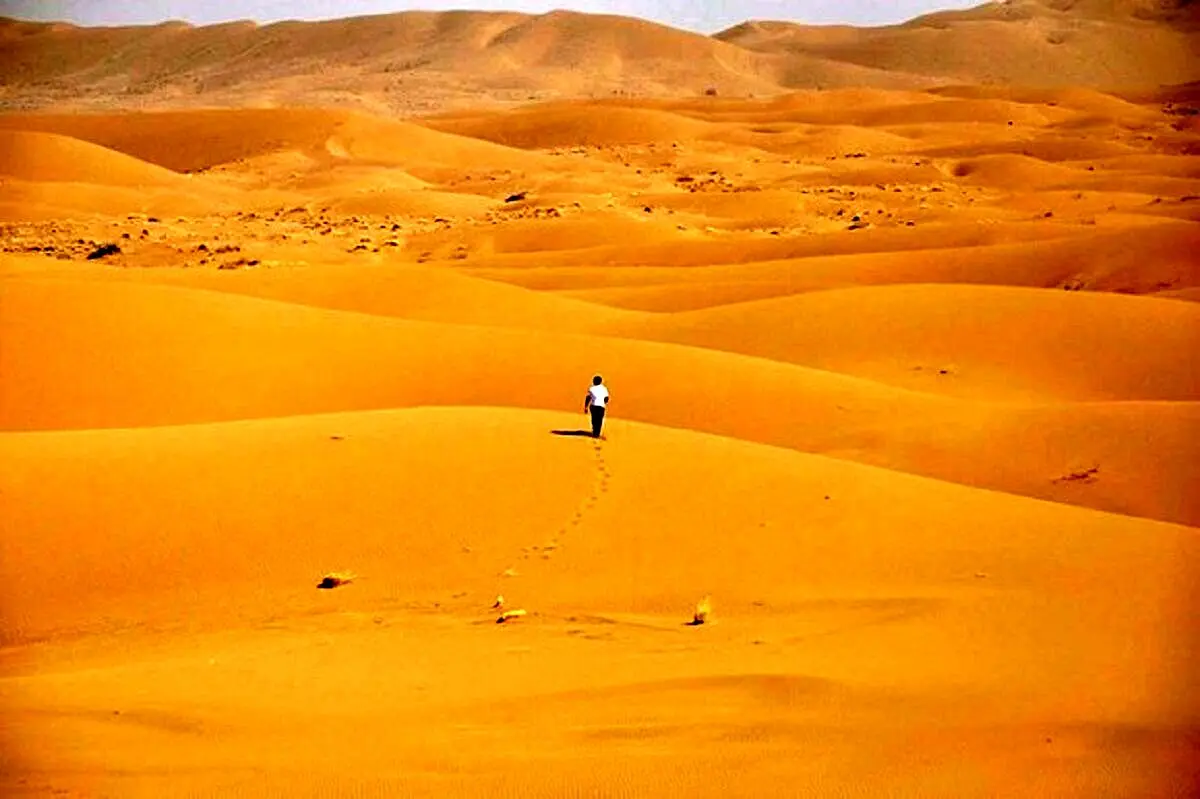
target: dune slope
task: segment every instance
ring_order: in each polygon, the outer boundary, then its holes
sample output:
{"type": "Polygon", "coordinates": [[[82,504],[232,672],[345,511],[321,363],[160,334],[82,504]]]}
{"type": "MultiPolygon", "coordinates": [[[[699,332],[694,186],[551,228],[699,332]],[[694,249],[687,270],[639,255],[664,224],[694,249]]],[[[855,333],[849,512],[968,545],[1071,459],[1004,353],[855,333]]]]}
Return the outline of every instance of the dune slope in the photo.
{"type": "Polygon", "coordinates": [[[0,131],[0,175],[19,179],[56,182],[102,183],[123,186],[144,186],[179,185],[179,176],[166,169],[158,168],[124,154],[64,136],[18,131],[0,131]]]}
{"type": "MultiPolygon", "coordinates": [[[[68,429],[173,424],[431,404],[499,404],[549,409],[575,403],[570,379],[600,363],[616,385],[626,385],[620,400],[630,418],[887,464],[922,474],[947,475],[971,484],[1044,496],[1091,455],[1086,445],[1097,426],[1119,435],[1121,420],[1102,415],[1102,405],[1064,406],[1053,412],[1068,441],[1048,461],[1020,445],[1022,434],[987,463],[978,461],[975,440],[968,436],[932,457],[910,441],[915,423],[954,425],[971,418],[984,420],[982,431],[1002,429],[1021,407],[963,405],[949,398],[759,358],[617,338],[421,322],[307,308],[248,298],[146,285],[8,279],[4,312],[5,335],[0,361],[19,389],[0,397],[0,422],[8,429],[68,429]],[[48,325],[43,308],[70,309],[70,325],[48,325]],[[1031,471],[997,472],[992,462],[1026,463],[1031,471]],[[443,369],[445,363],[473,363],[470,373],[443,369]],[[117,304],[128,314],[115,318],[100,309],[117,304]],[[780,406],[792,409],[787,420],[776,418],[780,406]],[[514,362],[538,365],[513,370],[514,362]]],[[[1098,507],[1114,502],[1153,517],[1193,521],[1199,509],[1181,498],[1194,470],[1165,467],[1137,473],[1132,467],[1167,440],[1183,456],[1196,421],[1192,414],[1178,418],[1171,405],[1151,405],[1140,420],[1160,434],[1129,444],[1104,463],[1131,486],[1110,498],[1105,492],[1073,492],[1071,500],[1098,507]]],[[[1190,306],[1171,303],[1170,309],[1189,313],[1190,306]]]]}
{"type": "Polygon", "coordinates": [[[807,293],[782,299],[726,305],[718,308],[634,321],[629,337],[653,338],[739,352],[864,377],[913,389],[984,399],[1037,401],[1200,400],[1199,374],[1178,367],[1180,353],[1200,348],[1200,309],[1185,304],[1107,294],[1045,291],[1032,289],[909,284],[905,285],[807,293]],[[1017,362],[1014,351],[1026,354],[1017,362]]]}
{"type": "Polygon", "coordinates": [[[43,647],[8,659],[0,688],[17,741],[6,756],[55,786],[141,797],[177,786],[185,763],[191,788],[215,796],[254,786],[300,792],[354,790],[370,795],[507,790],[550,796],[573,771],[575,784],[600,786],[618,777],[638,789],[745,796],[785,779],[829,796],[845,790],[929,792],[948,785],[967,797],[1056,785],[1070,793],[1179,791],[1188,781],[1186,728],[1200,710],[1187,678],[1194,652],[1180,646],[1197,546],[1192,530],[997,495],[694,433],[623,424],[620,447],[548,435],[572,420],[565,414],[480,408],[410,410],[154,430],[3,434],[2,483],[28,486],[17,504],[6,503],[3,584],[6,629],[11,635],[70,639],[71,652],[43,647]],[[729,783],[726,774],[752,757],[818,743],[825,763],[820,770],[784,764],[729,783]],[[681,626],[696,596],[717,597],[717,624],[697,630],[681,626]],[[487,608],[497,592],[534,615],[497,627],[487,608]],[[999,747],[1041,776],[973,765],[999,747]],[[313,588],[322,572],[353,568],[359,579],[331,593],[313,588]],[[539,774],[501,769],[502,760],[526,749],[538,751],[539,774]],[[680,771],[672,751],[713,746],[714,755],[680,771]],[[947,756],[933,769],[911,753],[913,736],[947,756]],[[131,517],[125,496],[133,483],[151,498],[131,517]],[[122,636],[128,643],[118,656],[96,636],[122,636]],[[864,740],[891,765],[860,758],[864,740]],[[85,498],[79,503],[45,503],[62,494],[85,498]],[[86,746],[60,749],[63,732],[86,746]]]}

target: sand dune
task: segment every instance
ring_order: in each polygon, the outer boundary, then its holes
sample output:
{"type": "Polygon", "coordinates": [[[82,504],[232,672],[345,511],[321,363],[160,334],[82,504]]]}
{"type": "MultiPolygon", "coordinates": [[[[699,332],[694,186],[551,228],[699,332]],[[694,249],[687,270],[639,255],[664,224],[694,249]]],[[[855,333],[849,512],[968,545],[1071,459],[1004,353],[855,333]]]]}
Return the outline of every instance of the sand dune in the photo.
{"type": "Polygon", "coordinates": [[[227,110],[150,113],[127,115],[90,114],[86,115],[13,115],[0,118],[0,126],[67,135],[113,149],[177,172],[192,172],[285,149],[320,150],[347,115],[335,112],[298,110],[227,110]]]}
{"type": "Polygon", "coordinates": [[[0,794],[20,796],[558,796],[577,793],[670,796],[1182,796],[1194,793],[1200,700],[1194,687],[1200,416],[1197,370],[1200,215],[1194,87],[1176,55],[1195,37],[1190,5],[1010,2],[873,31],[750,24],[712,39],[635,21],[564,14],[406,14],[332,22],[94,30],[2,22],[0,103],[38,111],[0,115],[0,701],[0,794]],[[614,395],[603,442],[584,436],[583,389],[601,371],[614,395]],[[1024,87],[990,82],[998,69],[1037,78],[1024,87]]]}
{"type": "Polygon", "coordinates": [[[176,173],[138,160],[127,155],[64,136],[21,131],[0,131],[0,175],[24,180],[105,184],[121,186],[162,186],[179,185],[182,180],[176,173]]]}
{"type": "MultiPolygon", "coordinates": [[[[1053,247],[1052,242],[1071,239],[1073,230],[1043,226],[1040,230],[1029,225],[972,226],[941,224],[930,226],[919,232],[896,227],[865,230],[858,236],[788,237],[761,237],[743,240],[718,238],[690,239],[654,225],[643,226],[658,235],[639,236],[626,246],[610,242],[566,250],[555,260],[558,267],[584,267],[602,265],[614,275],[621,275],[620,267],[638,267],[651,283],[657,267],[685,267],[672,270],[679,280],[686,280],[691,271],[714,266],[739,267],[749,278],[760,264],[810,258],[920,251],[926,252],[923,258],[928,263],[930,251],[964,249],[1010,241],[1015,233],[1025,233],[1040,246],[1053,247]]],[[[523,272],[537,270],[539,262],[519,252],[511,256],[482,259],[466,267],[494,270],[507,269],[517,281],[523,272]]],[[[852,220],[845,212],[846,207],[871,202],[849,199],[826,203],[823,216],[832,217],[836,225],[823,232],[842,233],[852,220]]],[[[1176,241],[1192,229],[1176,228],[1176,241]]],[[[754,197],[744,203],[753,209],[754,197]]],[[[811,220],[819,213],[809,212],[806,216],[811,220]]],[[[571,270],[563,268],[560,274],[569,275],[571,270]]]]}
{"type": "Polygon", "coordinates": [[[183,24],[101,29],[0,20],[0,70],[8,77],[0,101],[9,108],[148,108],[320,104],[373,112],[414,114],[433,110],[584,96],[774,95],[792,89],[872,86],[889,89],[914,89],[940,84],[1017,84],[1036,87],[1086,85],[1128,90],[1197,80],[1194,54],[1198,29],[1194,6],[1185,2],[1061,3],[1021,0],[986,4],[970,11],[933,14],[901,25],[878,28],[823,27],[754,20],[710,37],[632,18],[557,11],[538,15],[486,12],[414,12],[311,23],[288,22],[259,26],[249,22],[198,27],[183,24]]]}
{"type": "Polygon", "coordinates": [[[315,110],[226,110],[148,113],[135,115],[13,115],[0,118],[0,126],[27,131],[43,131],[63,134],[105,146],[178,172],[191,172],[278,152],[296,151],[325,162],[351,161],[400,166],[416,163],[427,169],[437,164],[427,156],[437,153],[450,164],[463,159],[485,160],[495,168],[536,163],[536,159],[473,140],[433,133],[422,126],[364,117],[346,112],[315,110]]]}
{"type": "Polygon", "coordinates": [[[4,179],[4,196],[0,200],[0,222],[18,223],[32,221],[51,223],[62,218],[86,218],[107,217],[111,214],[153,216],[194,215],[233,210],[236,206],[230,197],[215,192],[198,194],[189,187],[151,189],[142,185],[125,187],[90,183],[70,183],[12,180],[4,179]]]}
{"type": "Polygon", "coordinates": [[[666,141],[683,138],[696,138],[704,128],[700,123],[650,109],[612,108],[603,116],[581,115],[575,105],[563,104],[511,111],[498,119],[493,115],[473,117],[458,115],[425,123],[439,130],[485,139],[506,145],[530,149],[541,149],[566,146],[589,146],[666,141]]]}
{"type": "Polygon", "coordinates": [[[71,661],[50,655],[10,663],[3,696],[22,742],[9,756],[56,784],[146,796],[176,783],[144,769],[144,751],[169,752],[201,768],[190,784],[218,796],[235,788],[211,769],[260,768],[247,785],[352,787],[368,793],[501,790],[550,795],[577,763],[576,783],[602,785],[619,776],[636,789],[747,794],[724,780],[750,752],[780,752],[810,740],[819,726],[828,765],[819,772],[788,768],[755,777],[767,784],[784,777],[818,791],[955,784],[964,796],[1025,789],[1028,780],[1006,769],[979,771],[973,759],[999,745],[1048,770],[1044,779],[1071,792],[1170,790],[1170,771],[1141,769],[1145,762],[1176,762],[1187,738],[1165,724],[1197,710],[1187,684],[1191,652],[1169,636],[1184,621],[1195,536],[1187,529],[1010,498],[734,441],[623,423],[620,449],[554,438],[546,430],[571,423],[562,413],[437,409],[137,431],[25,434],[3,438],[5,478],[32,486],[3,513],[26,534],[5,540],[4,596],[10,636],[75,640],[71,661]],[[169,501],[169,513],[206,521],[167,540],[152,505],[131,519],[124,499],[129,484],[169,501]],[[700,586],[723,598],[724,624],[692,632],[678,618],[700,586]],[[498,591],[531,608],[537,617],[520,629],[497,628],[483,609],[498,591]],[[550,774],[512,776],[496,766],[520,746],[541,751],[550,774]],[[340,593],[312,591],[316,576],[333,565],[353,567],[362,579],[340,593]],[[864,780],[858,750],[864,739],[895,755],[897,766],[864,780]],[[671,767],[673,748],[730,741],[683,775],[671,767]],[[283,758],[253,744],[283,719],[298,745],[283,758]],[[934,769],[908,755],[914,735],[929,747],[955,751],[934,769]],[[95,634],[126,636],[121,665],[88,643],[95,634]],[[1097,725],[1162,730],[1135,743],[1093,732],[1097,725]],[[52,745],[63,733],[107,746],[58,755],[52,745]],[[585,765],[579,747],[608,764],[637,751],[638,768],[585,765]],[[368,671],[399,659],[408,664],[388,680],[368,679],[368,671]],[[1131,596],[1108,590],[1133,572],[1145,585],[1131,596]],[[198,699],[181,706],[171,685],[190,685],[198,699]],[[412,763],[404,777],[382,768],[385,751],[390,763],[412,763]],[[44,503],[65,493],[88,498],[84,503],[44,503]],[[112,534],[79,538],[73,531],[96,526],[112,534]],[[460,656],[478,648],[491,653],[484,664],[460,656]],[[1059,654],[1064,629],[1071,630],[1072,652],[1059,654]],[[658,484],[653,506],[641,499],[648,484],[658,484]],[[735,500],[748,489],[760,499],[752,506],[735,500]],[[952,704],[937,686],[959,685],[952,704]],[[520,526],[493,523],[520,513],[520,526]],[[579,671],[580,657],[601,668],[579,671]]]}
{"type": "MultiPolygon", "coordinates": [[[[785,253],[764,249],[762,261],[689,267],[613,265],[603,267],[575,265],[552,270],[513,264],[472,269],[471,274],[533,288],[561,291],[617,307],[659,311],[680,311],[848,286],[908,283],[941,283],[1007,285],[1074,290],[1090,289],[1123,293],[1151,293],[1194,284],[1200,279],[1189,251],[1197,236],[1190,224],[1174,221],[1164,225],[1134,225],[1138,247],[1124,246],[1134,234],[1127,230],[1099,230],[1095,228],[1038,242],[1031,226],[992,226],[990,230],[969,232],[990,236],[954,246],[951,236],[961,231],[937,226],[918,235],[878,233],[874,238],[847,242],[849,252],[826,255],[801,250],[791,259],[785,253]],[[1022,237],[1035,240],[1013,244],[1022,237]],[[948,246],[925,249],[941,242],[948,246]]],[[[612,260],[607,250],[590,263],[612,260]]],[[[583,255],[573,261],[588,262],[583,255]]],[[[684,242],[677,249],[686,253],[684,242]]]]}
{"type": "MultiPolygon", "coordinates": [[[[0,396],[0,423],[7,429],[52,429],[175,424],[429,404],[477,404],[496,394],[522,407],[555,407],[576,393],[565,387],[570,375],[601,361],[629,371],[627,381],[648,398],[658,396],[649,406],[671,407],[681,426],[709,412],[716,400],[689,390],[684,374],[715,374],[703,364],[716,361],[749,377],[757,373],[761,395],[754,404],[766,410],[779,392],[804,391],[833,414],[839,397],[859,395],[877,410],[933,401],[866,381],[693,348],[576,334],[569,330],[549,335],[479,326],[421,323],[178,288],[28,277],[6,280],[4,364],[6,373],[26,389],[0,396]],[[68,310],[69,325],[55,325],[41,312],[48,304],[68,310]],[[680,380],[651,379],[666,359],[674,363],[680,380]],[[532,381],[529,371],[511,371],[512,362],[537,362],[542,377],[532,381]],[[471,372],[459,373],[438,368],[446,362],[475,363],[471,372]],[[120,317],[106,313],[113,301],[127,310],[120,317]],[[188,362],[177,359],[177,352],[192,353],[188,362]],[[93,357],[99,351],[110,353],[104,361],[93,357]]],[[[719,390],[745,392],[735,381],[719,390]]],[[[766,417],[756,426],[769,429],[766,417]]]]}
{"type": "Polygon", "coordinates": [[[241,271],[233,275],[207,270],[143,270],[115,273],[95,273],[87,277],[104,282],[116,281],[161,284],[249,296],[313,307],[413,320],[560,332],[601,332],[640,315],[543,292],[531,291],[495,281],[481,281],[437,266],[381,264],[371,269],[331,264],[319,270],[241,271]]]}
{"type": "Polygon", "coordinates": [[[1116,401],[1133,400],[1200,401],[1200,375],[1175,370],[1178,353],[1200,347],[1200,309],[1144,298],[999,287],[907,285],[809,293],[782,299],[743,303],[633,323],[629,337],[658,338],[715,349],[727,349],[842,373],[852,373],[885,383],[932,392],[1005,401],[1116,401]],[[1011,357],[1015,350],[1027,354],[1017,363],[1011,357]],[[1125,354],[1131,347],[1140,354],[1134,361],[1125,354]]]}
{"type": "MultiPolygon", "coordinates": [[[[1028,399],[1091,398],[1081,384],[1065,390],[1055,362],[1028,361],[1025,374],[997,372],[987,339],[975,341],[982,353],[968,356],[960,330],[957,353],[910,353],[909,360],[874,361],[850,348],[839,368],[871,376],[873,381],[841,376],[819,361],[820,371],[690,347],[678,348],[606,337],[621,334],[624,321],[575,313],[576,330],[597,330],[602,336],[539,333],[394,320],[155,287],[9,279],[6,290],[5,372],[29,390],[2,398],[0,420],[7,429],[47,429],[176,424],[402,406],[494,403],[536,408],[557,407],[570,401],[562,389],[572,374],[599,360],[613,363],[612,375],[630,384],[631,418],[813,451],[846,453],[851,458],[941,476],[949,466],[963,483],[1042,496],[1090,454],[1080,444],[1095,427],[1108,428],[1101,406],[1066,406],[1052,426],[1080,432],[1048,468],[1016,445],[993,458],[1028,466],[1016,485],[997,480],[994,465],[980,462],[970,435],[930,459],[911,454],[910,438],[918,420],[953,427],[961,418],[986,414],[985,430],[1004,425],[1020,408],[960,406],[935,394],[980,397],[989,388],[1000,396],[1028,399]],[[72,325],[49,329],[37,309],[52,299],[54,306],[71,309],[72,325]],[[771,425],[771,409],[786,406],[806,422],[800,427],[771,425]],[[528,370],[511,371],[511,364],[532,356],[539,364],[536,383],[528,370]],[[468,375],[437,369],[438,362],[475,363],[468,375]],[[695,376],[730,374],[729,383],[706,382],[697,396],[695,376]],[[96,312],[116,302],[131,315],[117,320],[96,312]],[[184,331],[172,322],[181,318],[192,320],[184,331]],[[180,351],[193,353],[185,362],[173,356],[180,351]],[[112,353],[97,361],[95,351],[112,353]]],[[[1182,496],[1193,477],[1191,470],[1144,472],[1160,481],[1149,492],[1158,497],[1182,496]]],[[[1178,499],[1149,500],[1149,515],[1198,521],[1178,499]]],[[[1186,418],[1164,435],[1182,455],[1196,424],[1186,418]]],[[[548,327],[556,318],[525,303],[519,327],[548,327]]],[[[1125,376],[1134,400],[1153,390],[1141,371],[1125,376]]],[[[1160,435],[1131,445],[1144,461],[1165,441],[1160,435]]],[[[1087,365],[1064,355],[1057,363],[1093,380],[1087,365]]],[[[1106,494],[1078,494],[1080,504],[1103,507],[1106,494]]],[[[1190,320],[1192,306],[1168,302],[1164,309],[1190,320]]],[[[1120,363],[1107,369],[1112,386],[1120,386],[1120,363]]],[[[1186,322],[1181,334],[1165,323],[1166,335],[1195,335],[1186,322]]],[[[754,334],[730,329],[753,347],[754,334]]],[[[1190,383],[1159,391],[1191,392],[1190,383]]],[[[1108,458],[1117,473],[1131,474],[1108,458]]],[[[1179,352],[1167,348],[1167,363],[1179,352]]],[[[435,315],[418,308],[416,317],[435,315]]],[[[560,320],[570,309],[555,309],[560,320]]]]}
{"type": "Polygon", "coordinates": [[[1192,58],[1197,16],[1189,2],[1111,2],[1105,0],[1089,3],[1017,0],[1003,3],[988,3],[967,11],[934,13],[898,26],[872,29],[836,28],[829,30],[776,22],[750,22],[719,33],[716,38],[765,54],[800,53],[882,70],[934,76],[972,83],[997,83],[1033,86],[1077,84],[1107,86],[1179,82],[1192,58]],[[980,59],[981,51],[999,56],[980,59]]]}
{"type": "Polygon", "coordinates": [[[4,196],[0,201],[0,219],[35,219],[50,220],[65,216],[90,216],[117,213],[184,214],[203,213],[225,206],[229,196],[224,192],[193,186],[185,176],[126,154],[68,136],[24,130],[0,130],[0,178],[5,184],[4,196]]]}

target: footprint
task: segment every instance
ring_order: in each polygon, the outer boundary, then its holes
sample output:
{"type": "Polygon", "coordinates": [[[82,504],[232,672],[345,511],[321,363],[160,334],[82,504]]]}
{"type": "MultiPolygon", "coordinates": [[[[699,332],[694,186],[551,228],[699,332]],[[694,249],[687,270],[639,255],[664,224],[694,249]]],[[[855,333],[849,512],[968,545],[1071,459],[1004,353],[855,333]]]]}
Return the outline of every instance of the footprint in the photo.
{"type": "MultiPolygon", "coordinates": [[[[521,560],[529,560],[532,554],[540,554],[542,560],[551,560],[553,551],[561,545],[558,539],[564,538],[571,529],[579,527],[582,523],[585,516],[595,507],[602,495],[608,492],[608,484],[611,474],[606,465],[599,444],[594,444],[597,465],[596,474],[593,480],[592,491],[587,497],[566,526],[558,528],[556,537],[549,545],[541,547],[521,547],[521,560]]],[[[503,574],[506,576],[516,576],[516,569],[510,569],[503,574]]]]}

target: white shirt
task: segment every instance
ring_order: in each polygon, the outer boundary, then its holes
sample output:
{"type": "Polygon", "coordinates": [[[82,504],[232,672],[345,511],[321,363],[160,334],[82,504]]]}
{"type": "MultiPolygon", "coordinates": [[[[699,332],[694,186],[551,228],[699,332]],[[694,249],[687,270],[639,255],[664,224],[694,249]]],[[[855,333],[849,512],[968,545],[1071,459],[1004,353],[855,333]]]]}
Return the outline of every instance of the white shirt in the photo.
{"type": "Polygon", "coordinates": [[[589,388],[588,392],[592,400],[592,404],[599,407],[606,407],[609,396],[609,390],[603,385],[594,385],[589,388]]]}

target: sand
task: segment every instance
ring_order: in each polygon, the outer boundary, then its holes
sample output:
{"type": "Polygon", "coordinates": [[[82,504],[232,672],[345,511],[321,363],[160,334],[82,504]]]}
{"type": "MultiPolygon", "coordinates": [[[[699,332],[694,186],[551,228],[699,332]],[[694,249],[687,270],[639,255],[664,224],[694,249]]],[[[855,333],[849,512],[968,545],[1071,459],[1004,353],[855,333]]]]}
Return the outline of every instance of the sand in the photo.
{"type": "Polygon", "coordinates": [[[900,25],[866,28],[750,21],[710,36],[638,19],[560,11],[534,15],[508,12],[408,12],[319,22],[237,23],[196,27],[177,21],[150,27],[88,28],[0,19],[0,108],[74,110],[316,106],[347,108],[374,114],[409,115],[520,106],[532,101],[595,98],[763,97],[830,88],[916,90],[952,85],[987,86],[988,90],[1096,87],[1142,94],[1199,80],[1200,14],[1191,0],[1002,0],[964,12],[933,13],[900,25]]]}
{"type": "MultiPolygon", "coordinates": [[[[564,100],[506,108],[488,93],[472,108],[405,119],[331,107],[126,111],[115,93],[103,113],[16,112],[0,116],[0,789],[5,796],[928,796],[1185,797],[1200,789],[1197,609],[1200,560],[1200,265],[1200,176],[1187,90],[971,85],[893,88],[889,83],[751,99],[675,96],[564,100]],[[614,394],[604,441],[584,436],[583,394],[598,371],[614,394]],[[712,599],[706,624],[688,625],[703,598],[712,599]]],[[[426,16],[411,30],[392,18],[338,23],[413,47],[497,41],[527,69],[599,55],[566,47],[580,38],[573,16],[426,16]]],[[[1086,31],[1108,24],[1176,37],[1190,22],[1122,3],[1088,3],[1086,31]]],[[[712,48],[811,48],[813,33],[763,24],[724,33],[712,48]]],[[[642,59],[681,45],[645,23],[607,21],[620,33],[596,41],[642,59]]],[[[155,46],[198,29],[87,33],[155,46]]],[[[220,52],[260,29],[227,26],[200,30],[220,52]]],[[[820,40],[829,52],[866,33],[829,29],[820,40]]],[[[319,50],[324,27],[278,29],[319,50]]],[[[943,24],[996,25],[995,14],[976,11],[943,24]]],[[[881,50],[865,68],[905,75],[881,50]]],[[[896,31],[940,32],[937,18],[896,31]]],[[[84,35],[34,26],[30,37],[84,35]]]]}

